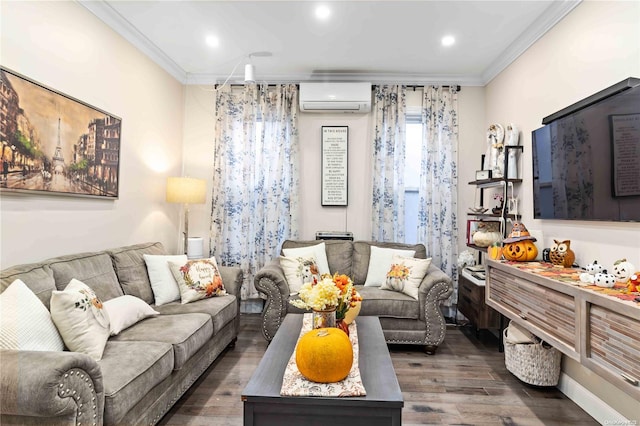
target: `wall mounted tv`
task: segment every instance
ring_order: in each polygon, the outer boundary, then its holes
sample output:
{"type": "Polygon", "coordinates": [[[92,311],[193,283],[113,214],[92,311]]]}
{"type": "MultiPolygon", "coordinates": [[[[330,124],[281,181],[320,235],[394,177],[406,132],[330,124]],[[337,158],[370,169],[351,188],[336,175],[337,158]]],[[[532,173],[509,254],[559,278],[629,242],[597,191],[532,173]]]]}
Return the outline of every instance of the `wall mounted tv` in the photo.
{"type": "Polygon", "coordinates": [[[622,221],[640,221],[640,78],[629,78],[543,119],[544,126],[532,132],[534,218],[541,219],[622,221]]]}

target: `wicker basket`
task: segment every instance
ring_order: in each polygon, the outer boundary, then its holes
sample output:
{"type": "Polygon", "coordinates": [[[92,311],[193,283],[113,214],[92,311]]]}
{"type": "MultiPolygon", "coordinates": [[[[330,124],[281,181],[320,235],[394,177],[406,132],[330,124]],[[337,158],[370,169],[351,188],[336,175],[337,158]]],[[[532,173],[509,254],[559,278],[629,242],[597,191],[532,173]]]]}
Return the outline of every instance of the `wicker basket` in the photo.
{"type": "Polygon", "coordinates": [[[543,342],[532,344],[514,344],[506,341],[506,328],[504,331],[504,342],[505,364],[507,369],[518,378],[522,381],[529,384],[540,386],[555,386],[558,384],[561,364],[561,353],[556,349],[552,347],[544,347],[543,342]]]}

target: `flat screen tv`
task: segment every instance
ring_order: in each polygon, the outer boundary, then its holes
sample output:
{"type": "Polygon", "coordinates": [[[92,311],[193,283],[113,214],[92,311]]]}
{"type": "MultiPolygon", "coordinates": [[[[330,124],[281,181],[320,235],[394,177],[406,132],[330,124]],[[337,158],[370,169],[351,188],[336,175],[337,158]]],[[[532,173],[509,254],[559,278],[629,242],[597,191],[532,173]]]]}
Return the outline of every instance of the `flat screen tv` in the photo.
{"type": "Polygon", "coordinates": [[[621,221],[640,221],[640,79],[629,78],[543,119],[544,126],[532,132],[534,219],[543,219],[621,221]]]}

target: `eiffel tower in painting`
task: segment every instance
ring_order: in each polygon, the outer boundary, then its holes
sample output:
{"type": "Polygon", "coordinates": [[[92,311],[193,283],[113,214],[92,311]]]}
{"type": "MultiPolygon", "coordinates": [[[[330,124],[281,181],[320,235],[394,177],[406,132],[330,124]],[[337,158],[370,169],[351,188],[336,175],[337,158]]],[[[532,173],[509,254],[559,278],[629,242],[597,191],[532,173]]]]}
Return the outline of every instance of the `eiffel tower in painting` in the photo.
{"type": "Polygon", "coordinates": [[[58,120],[58,133],[57,144],[53,158],[53,169],[55,173],[62,173],[64,170],[64,161],[61,144],[60,135],[60,117],[58,120]]]}

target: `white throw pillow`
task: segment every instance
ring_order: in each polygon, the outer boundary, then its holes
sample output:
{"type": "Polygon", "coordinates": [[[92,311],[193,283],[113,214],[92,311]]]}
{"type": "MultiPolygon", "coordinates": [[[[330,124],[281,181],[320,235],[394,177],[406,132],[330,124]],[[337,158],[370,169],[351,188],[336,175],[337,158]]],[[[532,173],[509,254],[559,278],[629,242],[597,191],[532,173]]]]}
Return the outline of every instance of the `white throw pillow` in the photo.
{"type": "Polygon", "coordinates": [[[53,291],[50,303],[52,317],[66,345],[69,350],[86,354],[97,360],[101,359],[110,332],[109,317],[103,308],[103,304],[90,287],[78,280],[72,279],[63,291],[53,291]]]}
{"type": "Polygon", "coordinates": [[[143,256],[146,264],[150,281],[154,295],[155,305],[158,306],[172,302],[180,299],[180,293],[178,285],[169,267],[169,262],[173,262],[185,264],[188,260],[186,255],[154,255],[144,254],[143,256]]]}
{"type": "Polygon", "coordinates": [[[227,294],[225,290],[215,257],[208,258],[210,259],[192,260],[182,263],[169,262],[169,265],[172,273],[178,284],[180,292],[181,303],[184,304],[206,298],[217,296],[223,296],[227,294]]]}
{"type": "Polygon", "coordinates": [[[40,351],[64,351],[64,343],[54,323],[48,310],[28,286],[22,281],[18,279],[10,284],[0,296],[0,348],[6,349],[40,351]]]}
{"type": "Polygon", "coordinates": [[[288,257],[280,256],[280,264],[284,272],[291,296],[297,294],[304,283],[311,282],[316,282],[320,280],[320,277],[315,256],[303,257],[288,257]]]}
{"type": "Polygon", "coordinates": [[[130,295],[125,295],[108,300],[102,304],[109,317],[110,323],[110,335],[114,336],[118,334],[123,330],[135,324],[145,318],[160,314],[156,311],[140,298],[130,295]]]}
{"type": "Polygon", "coordinates": [[[316,260],[320,275],[326,274],[330,274],[331,272],[328,264],[325,247],[325,242],[319,244],[311,246],[306,247],[294,248],[287,248],[282,250],[285,257],[301,257],[305,258],[313,256],[316,260]]]}
{"type": "Polygon", "coordinates": [[[390,269],[393,255],[396,254],[405,257],[412,257],[416,254],[414,250],[406,250],[386,248],[382,248],[375,246],[371,246],[371,252],[367,276],[364,286],[374,286],[379,287],[385,282],[387,273],[390,269]]]}
{"type": "Polygon", "coordinates": [[[380,289],[398,291],[404,293],[417,300],[419,299],[419,288],[422,281],[426,274],[431,262],[431,258],[425,259],[421,259],[409,257],[404,257],[397,255],[393,255],[391,267],[387,273],[385,282],[382,285],[380,289]]]}

